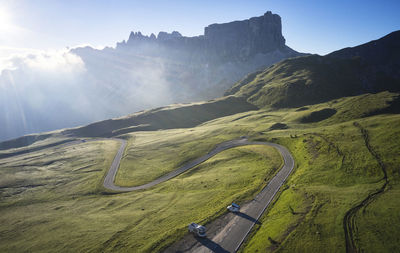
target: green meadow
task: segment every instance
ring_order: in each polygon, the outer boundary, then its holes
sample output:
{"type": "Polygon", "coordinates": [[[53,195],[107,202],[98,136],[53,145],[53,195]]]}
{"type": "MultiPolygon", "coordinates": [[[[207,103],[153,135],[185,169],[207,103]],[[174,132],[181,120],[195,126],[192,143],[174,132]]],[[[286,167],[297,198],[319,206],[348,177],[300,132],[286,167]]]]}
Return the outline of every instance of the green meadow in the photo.
{"type": "MultiPolygon", "coordinates": [[[[109,193],[102,188],[102,180],[118,147],[118,142],[111,140],[107,141],[90,142],[59,148],[50,149],[1,161],[2,170],[0,215],[2,240],[0,252],[25,252],[29,251],[52,252],[58,251],[75,252],[113,252],[117,250],[147,252],[151,252],[165,247],[185,234],[188,224],[194,221],[206,224],[225,212],[228,204],[233,201],[242,203],[251,199],[268,181],[281,166],[280,154],[272,148],[261,146],[249,146],[236,148],[225,151],[187,172],[167,182],[145,191],[116,194],[109,193]]],[[[159,139],[158,133],[154,135],[148,133],[144,138],[150,142],[159,139]]],[[[153,158],[152,150],[148,150],[148,159],[153,158]]],[[[162,170],[161,166],[148,169],[162,170]]],[[[183,132],[182,139],[187,136],[183,132]]],[[[166,131],[166,135],[172,134],[166,131]]]]}
{"type": "MultiPolygon", "coordinates": [[[[194,127],[124,133],[118,137],[127,139],[128,143],[116,179],[116,184],[124,186],[138,185],[149,182],[189,161],[207,153],[219,143],[246,135],[251,140],[276,142],[287,147],[295,159],[295,168],[288,180],[242,247],[243,252],[283,251],[288,252],[343,252],[346,248],[344,219],[347,213],[381,188],[385,183],[383,167],[386,172],[388,183],[384,190],[370,199],[352,215],[354,231],[349,231],[357,248],[366,252],[393,252],[398,248],[400,209],[400,165],[400,114],[384,113],[398,94],[384,92],[337,99],[324,103],[288,109],[264,108],[213,119],[194,127]]],[[[269,146],[245,146],[224,151],[194,168],[166,182],[147,190],[125,193],[110,192],[102,187],[104,177],[119,146],[118,142],[110,139],[53,147],[0,160],[0,216],[1,252],[57,251],[72,252],[152,252],[162,250],[185,235],[187,223],[194,222],[207,224],[226,212],[226,206],[233,201],[243,204],[255,196],[282,165],[280,154],[269,146]]]]}

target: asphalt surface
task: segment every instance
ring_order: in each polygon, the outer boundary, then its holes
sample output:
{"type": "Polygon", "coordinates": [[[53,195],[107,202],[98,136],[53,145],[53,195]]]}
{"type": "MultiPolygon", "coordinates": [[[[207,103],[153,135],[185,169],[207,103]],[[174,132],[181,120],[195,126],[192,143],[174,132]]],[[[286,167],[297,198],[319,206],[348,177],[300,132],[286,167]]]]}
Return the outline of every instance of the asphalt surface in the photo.
{"type": "Polygon", "coordinates": [[[117,153],[114,158],[114,159],[106,176],[104,180],[103,186],[108,189],[116,191],[128,191],[137,190],[133,188],[135,187],[124,187],[116,186],[114,183],[115,177],[117,172],[120,165],[120,162],[122,158],[127,142],[126,140],[120,139],[113,139],[119,141],[120,141],[121,145],[117,153]]]}
{"type": "Polygon", "coordinates": [[[278,144],[261,142],[245,142],[249,145],[266,145],[274,147],[280,152],[284,160],[284,164],[281,169],[268,184],[252,201],[241,208],[241,212],[237,214],[231,221],[214,236],[211,238],[202,239],[198,238],[197,242],[189,251],[198,253],[203,252],[236,252],[240,247],[252,228],[258,221],[260,217],[268,206],[282,185],[290,174],[294,167],[294,159],[286,148],[278,144]]]}
{"type": "Polygon", "coordinates": [[[184,165],[176,170],[169,173],[149,183],[143,185],[131,187],[122,187],[114,184],[115,177],[126,146],[126,141],[121,139],[114,139],[122,142],[103,184],[105,188],[116,191],[124,191],[124,192],[147,189],[172,178],[194,167],[221,152],[228,149],[240,146],[251,145],[266,145],[276,148],[283,158],[284,162],[283,166],[271,180],[265,188],[250,202],[241,208],[241,212],[236,214],[226,225],[211,238],[197,238],[196,243],[190,247],[190,249],[183,251],[196,252],[236,252],[240,247],[252,228],[258,221],[261,216],[294,168],[294,160],[289,151],[284,147],[275,143],[265,142],[255,142],[249,141],[245,138],[241,138],[221,143],[214,148],[211,152],[184,165]]]}

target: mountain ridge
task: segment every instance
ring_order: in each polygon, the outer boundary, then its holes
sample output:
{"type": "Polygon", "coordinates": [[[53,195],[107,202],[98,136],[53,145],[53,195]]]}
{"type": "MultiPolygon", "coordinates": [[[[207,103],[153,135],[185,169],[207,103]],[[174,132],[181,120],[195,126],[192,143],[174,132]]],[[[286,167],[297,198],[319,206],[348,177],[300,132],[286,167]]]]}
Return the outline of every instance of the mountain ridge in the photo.
{"type": "Polygon", "coordinates": [[[336,51],[324,56],[314,55],[293,58],[284,60],[260,72],[256,72],[236,83],[233,87],[226,91],[225,95],[234,95],[246,98],[250,102],[259,107],[270,106],[277,108],[288,107],[295,107],[319,103],[346,96],[353,96],[368,93],[374,93],[385,91],[400,92],[400,31],[396,31],[379,39],[351,48],[347,48],[336,51]]]}
{"type": "Polygon", "coordinates": [[[280,16],[269,11],[262,16],[249,18],[245,20],[211,24],[204,28],[204,35],[190,37],[182,36],[177,30],[170,33],[160,31],[157,36],[153,33],[149,36],[143,35],[140,31],[136,32],[131,32],[128,40],[117,43],[116,49],[127,49],[139,51],[143,45],[148,43],[162,47],[166,47],[167,50],[192,51],[188,54],[195,55],[198,53],[205,57],[196,60],[208,62],[216,60],[221,61],[233,59],[243,61],[245,61],[259,53],[268,53],[278,49],[296,54],[296,52],[285,45],[285,40],[282,34],[282,28],[280,16]]]}
{"type": "MultiPolygon", "coordinates": [[[[336,85],[341,76],[345,76],[344,80],[349,84],[352,81],[359,82],[353,71],[364,66],[360,57],[352,55],[345,57],[339,57],[329,56],[343,50],[339,50],[325,56],[313,55],[288,59],[262,70],[248,74],[240,81],[226,91],[225,96],[219,99],[202,103],[194,103],[183,105],[174,105],[142,111],[123,117],[96,122],[83,126],[62,130],[61,135],[81,137],[114,136],[120,134],[138,131],[145,131],[161,129],[192,127],[203,122],[220,117],[268,106],[283,107],[301,106],[318,103],[343,96],[350,96],[359,94],[351,84],[339,89],[336,85]],[[315,93],[307,94],[307,89],[302,90],[295,87],[286,92],[283,88],[288,88],[287,84],[294,85],[299,84],[306,88],[312,88],[311,84],[316,81],[314,77],[309,80],[309,74],[303,67],[312,68],[314,72],[323,73],[323,79],[328,77],[335,81],[328,83],[328,89],[321,89],[315,93]],[[202,118],[187,121],[193,114],[193,110],[197,111],[196,116],[202,118]],[[266,86],[271,93],[259,93],[266,86]],[[280,93],[277,100],[271,99],[271,95],[275,96],[280,93]],[[186,119],[180,117],[176,118],[180,111],[186,119]],[[284,103],[290,99],[292,104],[284,103]],[[217,113],[209,113],[213,110],[217,110],[217,113]],[[344,74],[349,71],[349,78],[344,74]],[[94,129],[99,125],[101,129],[94,129]],[[287,82],[292,81],[296,78],[295,82],[287,82]],[[337,75],[338,71],[342,75],[337,75]]],[[[21,146],[29,145],[41,138],[41,133],[33,137],[28,135],[4,143],[3,147],[21,146]]],[[[389,112],[399,113],[399,99],[397,98],[388,104],[387,108],[374,112],[373,114],[389,112]]],[[[386,90],[395,91],[397,86],[393,86],[383,86],[374,92],[386,90]]],[[[355,47],[357,50],[366,45],[379,44],[381,40],[375,40],[355,47]]],[[[383,37],[386,41],[395,35],[394,41],[397,41],[397,37],[400,32],[395,32],[383,37]]],[[[364,90],[360,93],[372,92],[370,90],[364,90]]],[[[355,88],[363,88],[362,83],[355,88]]]]}
{"type": "Polygon", "coordinates": [[[60,55],[51,56],[58,59],[53,62],[47,60],[48,56],[37,55],[32,58],[40,65],[49,63],[54,64],[55,69],[39,68],[34,64],[21,63],[21,67],[3,72],[0,76],[0,88],[1,92],[0,107],[8,109],[0,111],[0,125],[4,126],[0,131],[0,140],[5,140],[28,134],[81,125],[129,114],[133,112],[172,104],[204,101],[221,97],[227,88],[247,74],[266,67],[283,59],[301,54],[286,46],[282,33],[281,17],[268,11],[263,16],[222,24],[213,24],[207,27],[203,36],[185,37],[177,32],[168,33],[162,32],[157,35],[144,36],[139,32],[130,33],[128,41],[117,43],[115,48],[96,49],[88,46],[70,49],[60,55]],[[33,86],[37,87],[32,92],[28,91],[33,86]]]}
{"type": "MultiPolygon", "coordinates": [[[[159,82],[163,82],[169,92],[170,99],[167,104],[172,103],[193,102],[212,99],[222,96],[224,91],[246,74],[266,67],[283,59],[303,55],[285,45],[285,40],[282,34],[282,26],[280,16],[269,11],[262,16],[239,21],[220,24],[213,24],[206,27],[202,36],[186,37],[175,31],[171,33],[159,32],[157,36],[153,34],[146,36],[139,31],[130,33],[128,40],[117,43],[115,48],[106,48],[102,50],[97,50],[89,47],[72,49],[72,52],[81,57],[85,63],[89,64],[88,68],[95,66],[104,66],[121,75],[121,83],[126,82],[130,86],[140,85],[143,80],[131,78],[132,72],[136,74],[136,69],[142,69],[145,65],[147,70],[138,70],[137,71],[145,72],[150,69],[162,70],[159,82]],[[113,65],[109,66],[111,61],[113,65]]],[[[97,73],[105,80],[109,79],[108,73],[97,73]]],[[[158,106],[163,104],[154,104],[158,106]]]]}

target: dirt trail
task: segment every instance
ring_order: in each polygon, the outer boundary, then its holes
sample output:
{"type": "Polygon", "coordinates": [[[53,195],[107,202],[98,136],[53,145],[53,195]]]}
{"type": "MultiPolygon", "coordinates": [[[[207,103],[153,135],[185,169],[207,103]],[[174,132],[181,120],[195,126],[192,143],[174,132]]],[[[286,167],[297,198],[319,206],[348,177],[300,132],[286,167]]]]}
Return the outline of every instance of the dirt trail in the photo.
{"type": "Polygon", "coordinates": [[[366,146],[371,155],[375,158],[379,165],[384,175],[383,179],[384,183],[382,187],[375,192],[369,195],[360,203],[352,208],[348,211],[346,213],[344,217],[343,224],[345,235],[346,251],[347,253],[354,252],[362,252],[363,250],[359,248],[357,244],[355,239],[357,231],[357,227],[355,217],[357,213],[361,208],[365,207],[369,204],[381,194],[384,192],[389,182],[385,165],[379,155],[373,148],[370,144],[369,138],[368,131],[355,121],[354,126],[360,129],[366,146]]]}

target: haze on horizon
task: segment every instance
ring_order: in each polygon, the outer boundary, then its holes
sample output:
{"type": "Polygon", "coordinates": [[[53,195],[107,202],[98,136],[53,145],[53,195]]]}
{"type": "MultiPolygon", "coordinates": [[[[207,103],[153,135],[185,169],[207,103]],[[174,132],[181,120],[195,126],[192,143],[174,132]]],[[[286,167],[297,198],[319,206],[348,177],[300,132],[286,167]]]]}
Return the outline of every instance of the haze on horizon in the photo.
{"type": "Polygon", "coordinates": [[[162,61],[159,68],[154,69],[154,65],[129,65],[136,69],[133,77],[141,85],[132,87],[129,81],[119,77],[112,80],[97,77],[119,66],[111,65],[106,69],[88,70],[89,66],[78,56],[71,53],[69,49],[84,45],[100,48],[107,46],[115,47],[116,43],[128,39],[130,31],[140,31],[147,36],[153,33],[178,31],[185,36],[195,36],[203,34],[205,26],[215,23],[224,23],[263,15],[268,10],[281,16],[283,35],[288,46],[300,52],[324,54],[344,47],[357,45],[381,37],[399,28],[400,18],[397,12],[400,8],[400,3],[396,1],[384,1],[384,4],[373,1],[336,1],[332,3],[322,3],[318,1],[298,1],[294,2],[270,1],[201,1],[196,2],[180,1],[110,1],[102,0],[94,2],[89,0],[56,1],[46,0],[31,1],[25,0],[0,0],[0,100],[3,129],[0,132],[0,140],[38,131],[46,131],[75,126],[113,117],[120,116],[144,109],[176,102],[167,87],[168,83],[162,61]],[[15,134],[6,136],[1,132],[7,129],[17,129],[15,134]],[[20,123],[16,125],[10,123],[17,117],[20,123]],[[51,117],[52,124],[42,125],[51,117]]]}

